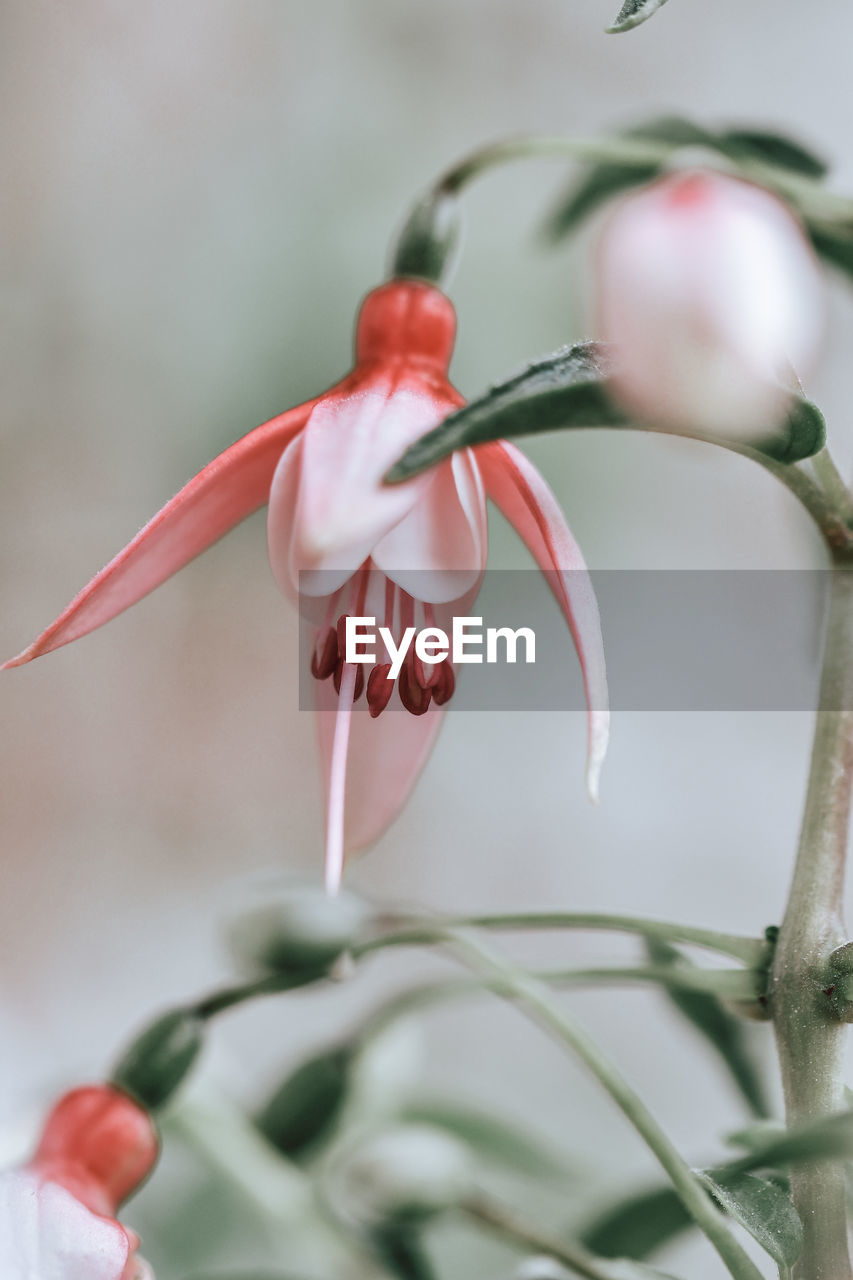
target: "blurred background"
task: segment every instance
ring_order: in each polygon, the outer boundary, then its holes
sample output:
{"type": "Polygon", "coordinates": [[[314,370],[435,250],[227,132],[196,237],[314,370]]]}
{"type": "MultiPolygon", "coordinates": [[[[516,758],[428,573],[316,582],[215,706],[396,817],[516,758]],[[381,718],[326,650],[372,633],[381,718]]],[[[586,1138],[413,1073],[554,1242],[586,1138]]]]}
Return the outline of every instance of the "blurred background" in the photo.
{"type": "MultiPolygon", "coordinates": [[[[0,420],[0,648],[6,657],[22,648],[175,490],[213,454],[257,423],[324,388],[347,368],[358,299],[383,277],[389,239],[419,189],[459,154],[496,137],[530,131],[589,133],[668,110],[713,123],[751,123],[791,131],[832,160],[840,189],[853,189],[853,154],[844,110],[853,13],[833,2],[675,0],[637,32],[605,37],[617,0],[365,0],[106,3],[7,0],[0,11],[0,249],[3,411],[0,420]]],[[[108,628],[0,681],[3,864],[0,882],[0,1144],[7,1159],[26,1147],[43,1103],[62,1086],[104,1075],[122,1042],[158,1009],[228,979],[233,970],[222,927],[262,875],[321,872],[322,814],[310,714],[297,710],[297,622],[269,575],[260,514],[108,628]]],[[[375,849],[350,868],[350,885],[382,900],[456,911],[558,907],[626,911],[756,934],[782,914],[810,750],[808,714],[617,714],[598,809],[585,800],[580,714],[452,713],[406,813],[375,849]]],[[[599,568],[802,568],[823,564],[816,536],[789,496],[750,463],[683,441],[591,432],[536,440],[528,448],[558,494],[590,565],[599,568]]],[[[631,1184],[656,1180],[650,1158],[584,1072],[510,1010],[490,1003],[431,1013],[376,1068],[389,1089],[452,1093],[505,1112],[560,1147],[578,1176],[547,1196],[522,1190],[548,1223],[579,1222],[631,1184]]],[[[461,322],[453,378],[471,396],[535,356],[587,335],[589,233],[561,251],[545,250],[536,232],[568,172],[559,161],[527,161],[481,181],[467,198],[467,241],[451,291],[461,322]]],[[[710,1163],[746,1115],[726,1076],[657,994],[633,990],[566,997],[695,1163],[710,1163]]],[[[232,1159],[222,1138],[219,1176],[181,1139],[129,1215],[163,1280],[251,1264],[307,1269],[300,1247],[244,1194],[222,1210],[232,1159]]],[[[329,992],[258,1003],[218,1025],[197,1087],[251,1105],[312,1048],[336,1037],[379,997],[429,965],[400,953],[329,992]]],[[[829,279],[831,325],[822,372],[808,391],[827,412],[831,442],[846,475],[853,462],[844,353],[853,336],[853,307],[829,279]]],[[[453,1224],[433,1241],[442,1274],[513,1275],[513,1253],[453,1224]]],[[[611,939],[552,939],[516,953],[559,965],[635,954],[611,939]]],[[[720,1275],[718,1259],[698,1240],[662,1254],[661,1265],[697,1280],[720,1275]]],[[[525,567],[524,548],[495,517],[491,564],[525,567]]],[[[772,1071],[771,1038],[757,1027],[757,1050],[772,1071]]]]}

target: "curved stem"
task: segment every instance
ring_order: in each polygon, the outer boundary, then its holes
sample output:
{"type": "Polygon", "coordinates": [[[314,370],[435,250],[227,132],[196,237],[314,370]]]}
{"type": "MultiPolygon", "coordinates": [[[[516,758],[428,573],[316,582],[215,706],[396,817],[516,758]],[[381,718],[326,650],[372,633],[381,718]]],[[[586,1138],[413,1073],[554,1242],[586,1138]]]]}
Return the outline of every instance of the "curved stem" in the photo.
{"type": "MultiPolygon", "coordinates": [[[[853,508],[850,495],[837,472],[838,480],[843,489],[843,498],[840,492],[818,484],[798,465],[779,462],[755,449],[727,442],[725,447],[757,463],[788,488],[814,520],[831,551],[845,551],[853,547],[853,532],[848,522],[853,516],[853,508]]],[[[710,443],[721,443],[715,440],[710,443]]]]}
{"type": "MultiPolygon", "coordinates": [[[[786,912],[779,934],[771,976],[770,1010],[774,1021],[789,1125],[814,1120],[840,1110],[843,1104],[841,1075],[846,1026],[838,1021],[824,992],[828,954],[845,939],[841,914],[853,780],[853,570],[837,565],[832,574],[832,591],[810,775],[798,851],[786,912]]],[[[839,1164],[822,1163],[793,1170],[791,1182],[793,1198],[804,1224],[804,1247],[793,1271],[793,1280],[849,1280],[852,1275],[848,1250],[844,1172],[839,1164]]]]}
{"type": "MultiPolygon", "coordinates": [[[[738,969],[708,969],[650,965],[633,967],[592,967],[542,971],[526,974],[532,979],[553,988],[589,985],[659,984],[666,987],[714,995],[723,999],[754,1000],[764,975],[755,971],[738,969]]],[[[510,997],[513,991],[499,978],[473,977],[468,979],[451,978],[404,989],[380,1004],[369,1013],[360,1033],[362,1039],[371,1039],[380,1035],[388,1026],[422,1008],[489,992],[510,997]]]]}
{"type": "Polygon", "coordinates": [[[853,521],[853,497],[838,468],[827,445],[811,458],[812,466],[819,481],[826,493],[844,515],[845,519],[849,522],[853,521]]]}
{"type": "MultiPolygon", "coordinates": [[[[447,170],[428,190],[437,197],[456,193],[481,174],[516,159],[552,156],[630,166],[665,163],[679,148],[670,142],[661,142],[624,135],[594,138],[575,138],[556,135],[532,135],[502,140],[477,149],[447,170]]],[[[849,225],[853,219],[853,201],[830,191],[814,180],[757,160],[728,161],[722,152],[715,152],[715,162],[776,190],[795,203],[800,210],[823,222],[849,225]]]]}
{"type": "Polygon", "coordinates": [[[567,1046],[582,1060],[630,1122],[658,1160],[689,1213],[717,1251],[735,1280],[761,1280],[761,1274],[732,1233],[724,1217],[711,1202],[686,1163],[641,1099],[582,1028],[553,1002],[547,989],[534,978],[517,970],[469,930],[448,930],[448,942],[459,959],[478,973],[498,980],[509,996],[530,1018],[567,1046]]]}
{"type": "MultiPolygon", "coordinates": [[[[553,135],[535,135],[506,139],[479,148],[445,171],[417,201],[400,235],[393,257],[392,275],[417,275],[437,283],[443,278],[455,239],[455,204],[457,195],[475,178],[506,163],[525,158],[564,157],[586,162],[661,169],[680,148],[671,142],[657,142],[652,139],[617,134],[598,138],[575,138],[553,135]]],[[[733,158],[714,150],[714,165],[772,189],[795,206],[800,214],[831,229],[835,224],[846,227],[853,223],[853,201],[829,191],[818,181],[757,159],[733,158]]]]}
{"type": "Polygon", "coordinates": [[[735,958],[752,967],[759,967],[766,958],[767,943],[761,940],[672,922],[606,913],[574,912],[523,912],[516,913],[440,918],[428,922],[397,917],[403,927],[395,931],[383,933],[353,948],[355,958],[391,945],[427,945],[441,941],[447,928],[465,927],[500,930],[575,929],[625,932],[651,938],[697,946],[735,958]]]}
{"type": "Polygon", "coordinates": [[[554,1258],[574,1274],[588,1280],[614,1280],[613,1263],[590,1253],[580,1245],[561,1238],[557,1239],[526,1220],[516,1209],[483,1195],[479,1195],[468,1200],[462,1207],[467,1215],[516,1246],[554,1258]]]}

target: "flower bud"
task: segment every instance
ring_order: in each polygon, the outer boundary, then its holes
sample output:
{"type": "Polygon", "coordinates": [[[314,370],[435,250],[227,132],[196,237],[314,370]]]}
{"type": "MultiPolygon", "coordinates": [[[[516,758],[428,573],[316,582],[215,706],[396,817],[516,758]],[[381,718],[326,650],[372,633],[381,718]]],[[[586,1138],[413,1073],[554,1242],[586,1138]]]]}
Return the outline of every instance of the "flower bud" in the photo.
{"type": "Polygon", "coordinates": [[[88,1203],[110,1214],[144,1181],[157,1159],[159,1148],[157,1135],[148,1113],[121,1090],[105,1085],[78,1087],[59,1100],[47,1118],[38,1147],[31,1163],[46,1178],[73,1184],[75,1190],[85,1182],[88,1203]]]}
{"type": "Polygon", "coordinates": [[[615,345],[611,391],[630,412],[654,425],[689,433],[706,433],[753,441],[772,435],[784,420],[795,376],[806,377],[815,365],[823,326],[823,288],[817,260],[797,220],[786,205],[762,188],[712,171],[691,171],[671,175],[623,200],[602,230],[597,263],[597,306],[601,336],[615,345]]]}
{"type": "Polygon", "coordinates": [[[235,923],[231,931],[231,940],[238,959],[252,970],[271,973],[308,971],[312,973],[329,969],[344,951],[352,945],[369,919],[370,912],[366,902],[347,892],[331,897],[318,888],[294,888],[276,901],[251,910],[235,923]]]}
{"type": "Polygon", "coordinates": [[[564,1267],[554,1259],[546,1256],[534,1256],[523,1260],[514,1276],[514,1280],[568,1280],[569,1274],[564,1267]]]}
{"type": "Polygon", "coordinates": [[[468,1152],[458,1141],[440,1130],[424,1125],[405,1125],[379,1134],[365,1142],[348,1159],[341,1172],[343,1193],[354,1216],[365,1222],[378,1222],[393,1219],[424,1219],[457,1206],[474,1189],[473,1166],[468,1152]]]}
{"type": "Polygon", "coordinates": [[[204,1021],[192,1010],[173,1010],[158,1018],[142,1032],[126,1051],[113,1074],[114,1083],[152,1110],[161,1107],[178,1088],[192,1067],[203,1046],[204,1038],[204,1021]]]}
{"type": "Polygon", "coordinates": [[[352,1046],[342,1045],[312,1056],[288,1076],[256,1118],[257,1126],[268,1140],[290,1158],[300,1158],[330,1136],[341,1113],[349,1088],[354,1052],[352,1046]]]}
{"type": "Polygon", "coordinates": [[[154,1280],[152,1271],[137,1254],[138,1236],[114,1218],[119,1206],[148,1175],[158,1155],[158,1138],[149,1115],[124,1093],[106,1084],[74,1089],[59,1100],[47,1118],[37,1150],[25,1167],[0,1172],[0,1275],[5,1280],[154,1280]]]}

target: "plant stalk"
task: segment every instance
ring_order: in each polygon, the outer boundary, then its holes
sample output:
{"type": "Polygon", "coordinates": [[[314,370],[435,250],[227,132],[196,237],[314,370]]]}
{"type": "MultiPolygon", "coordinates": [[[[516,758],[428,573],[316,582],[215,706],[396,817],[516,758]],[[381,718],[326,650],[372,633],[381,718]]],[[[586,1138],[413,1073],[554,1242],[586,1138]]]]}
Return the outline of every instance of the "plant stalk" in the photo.
{"type": "Polygon", "coordinates": [[[620,1109],[657,1159],[689,1213],[723,1260],[733,1280],[761,1280],[761,1274],[732,1232],[725,1218],[711,1201],[685,1161],[641,1099],[590,1037],[568,1014],[554,1003],[551,993],[533,977],[520,971],[470,930],[448,930],[447,940],[458,959],[476,972],[500,983],[500,994],[514,1002],[522,1012],[574,1053],[587,1067],[620,1109]]]}
{"type": "MultiPolygon", "coordinates": [[[[789,897],[771,971],[770,1008],[774,1022],[789,1126],[815,1120],[841,1110],[844,1104],[841,1075],[846,1026],[835,1016],[826,993],[828,956],[845,938],[841,916],[853,778],[853,569],[837,560],[831,574],[831,597],[811,766],[798,852],[789,897]]],[[[792,1280],[851,1280],[844,1171],[839,1163],[823,1162],[792,1169],[791,1192],[804,1226],[804,1246],[792,1273],[792,1280]]]]}

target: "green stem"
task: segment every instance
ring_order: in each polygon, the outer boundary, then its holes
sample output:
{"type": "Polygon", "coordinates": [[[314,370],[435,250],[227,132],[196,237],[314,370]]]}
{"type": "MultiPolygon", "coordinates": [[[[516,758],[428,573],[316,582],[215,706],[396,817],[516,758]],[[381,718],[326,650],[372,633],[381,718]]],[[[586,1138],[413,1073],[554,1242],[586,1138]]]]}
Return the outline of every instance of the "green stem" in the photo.
{"type": "MultiPolygon", "coordinates": [[[[845,938],[841,915],[853,778],[853,571],[838,564],[832,572],[831,598],[811,767],[798,852],[785,916],[781,927],[772,970],[770,1007],[775,1027],[789,1125],[829,1116],[843,1106],[841,1076],[846,1027],[835,1016],[825,995],[827,958],[845,938]]],[[[793,1280],[850,1280],[844,1171],[840,1165],[827,1162],[793,1169],[791,1182],[793,1198],[804,1224],[804,1247],[793,1271],[793,1280]]]]}
{"type": "MultiPolygon", "coordinates": [[[[437,196],[455,194],[483,173],[517,159],[555,156],[590,162],[635,166],[647,164],[665,164],[679,148],[671,144],[622,135],[594,138],[573,138],[555,135],[533,135],[499,141],[478,149],[451,167],[429,190],[437,196]]],[[[847,226],[853,221],[853,201],[827,190],[823,184],[806,177],[757,160],[728,161],[724,154],[715,152],[715,163],[754,180],[777,191],[796,204],[801,211],[829,225],[835,222],[847,226]]]]}
{"type": "Polygon", "coordinates": [[[686,1163],[641,1099],[582,1028],[554,1003],[548,990],[533,977],[519,971],[467,929],[448,931],[448,942],[460,960],[475,971],[499,981],[510,997],[530,1018],[567,1046],[583,1061],[654,1153],[689,1213],[716,1249],[735,1280],[761,1280],[761,1275],[730,1230],[725,1218],[712,1203],[686,1163]]]}
{"type": "Polygon", "coordinates": [[[306,971],[302,976],[296,976],[292,973],[274,973],[261,978],[223,988],[200,1000],[190,1008],[197,1017],[205,1021],[233,1008],[249,1000],[267,995],[278,994],[320,981],[329,976],[326,969],[313,973],[306,971]]]}
{"type": "Polygon", "coordinates": [[[575,1274],[587,1280],[613,1280],[612,1264],[590,1253],[578,1244],[561,1239],[556,1239],[524,1219],[516,1210],[485,1196],[476,1196],[462,1206],[467,1215],[477,1222],[486,1226],[509,1242],[526,1250],[554,1258],[575,1274]]]}
{"type": "Polygon", "coordinates": [[[352,949],[355,958],[391,945],[427,945],[441,941],[447,928],[476,928],[502,930],[594,930],[632,933],[640,936],[697,946],[735,958],[752,967],[759,967],[766,956],[766,943],[762,940],[671,922],[606,913],[559,912],[528,912],[436,919],[381,934],[352,949]]]}
{"type": "MultiPolygon", "coordinates": [[[[532,136],[502,140],[478,149],[451,167],[428,188],[414,207],[398,239],[392,262],[392,276],[416,275],[439,284],[446,273],[448,260],[456,241],[456,199],[463,189],[480,175],[519,158],[566,157],[586,163],[663,168],[679,148],[670,143],[621,135],[596,138],[573,138],[561,136],[532,136]]],[[[801,215],[832,229],[833,225],[848,226],[853,222],[853,201],[829,191],[820,182],[773,165],[741,157],[737,162],[715,152],[714,165],[772,189],[796,207],[801,215]]]]}
{"type": "MultiPolygon", "coordinates": [[[[544,971],[528,975],[536,981],[557,988],[569,986],[651,983],[681,990],[698,991],[725,999],[744,1001],[755,1000],[759,992],[765,975],[757,971],[737,969],[709,969],[651,965],[631,967],[578,968],[544,971]]],[[[512,996],[512,989],[501,979],[476,977],[467,979],[451,978],[405,989],[378,1006],[369,1014],[360,1034],[364,1038],[376,1038],[390,1025],[422,1008],[487,992],[504,996],[512,996]]]]}
{"type": "Polygon", "coordinates": [[[848,523],[853,521],[853,498],[828,448],[826,446],[811,458],[812,466],[817,477],[824,490],[830,499],[844,516],[848,523]]]}
{"type": "MultiPolygon", "coordinates": [[[[708,443],[721,443],[730,451],[756,462],[787,487],[811,516],[826,541],[830,551],[841,552],[849,551],[853,545],[853,533],[848,522],[853,514],[850,496],[845,487],[843,496],[833,487],[817,484],[800,465],[780,462],[748,446],[714,440],[708,443]]],[[[843,485],[839,475],[838,480],[843,485]]]]}

